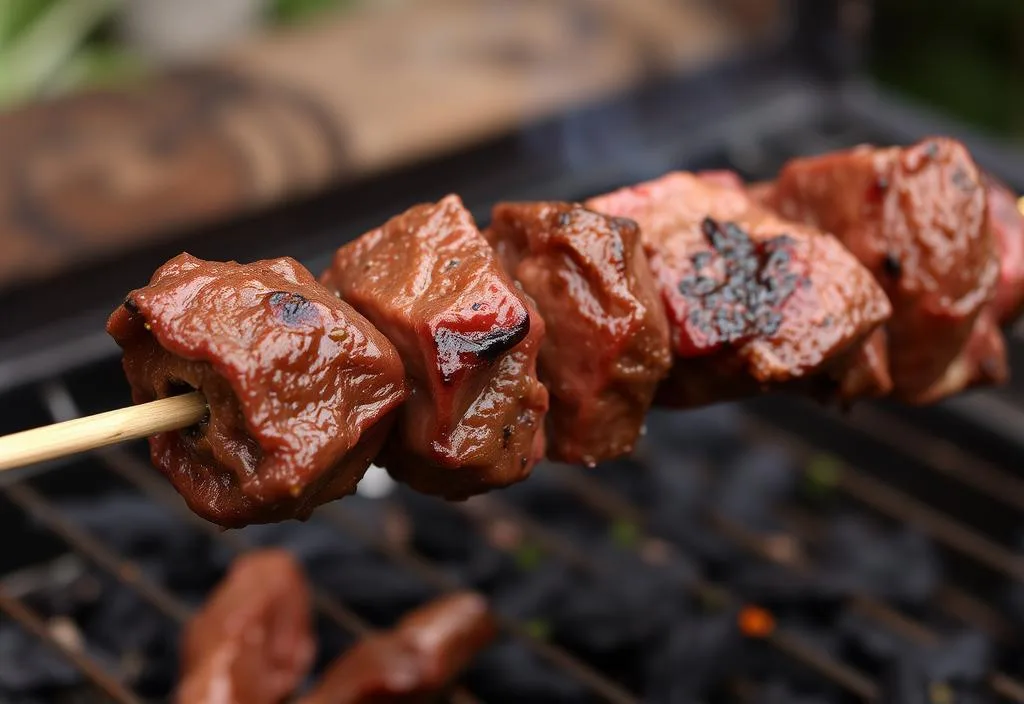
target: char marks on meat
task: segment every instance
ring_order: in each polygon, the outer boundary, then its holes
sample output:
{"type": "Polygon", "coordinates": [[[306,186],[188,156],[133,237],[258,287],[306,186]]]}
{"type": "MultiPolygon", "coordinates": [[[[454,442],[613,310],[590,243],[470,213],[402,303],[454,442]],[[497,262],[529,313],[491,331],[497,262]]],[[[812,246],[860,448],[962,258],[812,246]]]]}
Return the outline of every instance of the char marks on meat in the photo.
{"type": "Polygon", "coordinates": [[[910,147],[877,148],[865,146],[823,156],[793,160],[784,167],[765,201],[783,216],[832,232],[875,275],[892,301],[893,314],[888,326],[889,356],[895,396],[909,403],[929,403],[973,383],[1005,377],[1005,361],[999,361],[989,333],[993,322],[980,316],[995,295],[1000,269],[995,238],[989,225],[986,193],[978,170],[964,146],[950,139],[928,139],[910,147]],[[964,370],[965,347],[972,347],[971,360],[980,348],[988,370],[964,370]]]}
{"type": "Polygon", "coordinates": [[[484,599],[475,593],[462,592],[438,599],[412,612],[391,630],[367,636],[335,661],[312,693],[301,699],[299,704],[373,704],[383,702],[432,702],[469,663],[476,654],[493,640],[497,632],[497,625],[484,599]]]}
{"type": "Polygon", "coordinates": [[[548,393],[537,379],[536,361],[546,326],[534,307],[511,280],[458,197],[451,195],[434,204],[418,205],[340,249],[322,280],[375,324],[394,342],[405,364],[413,395],[399,414],[394,441],[389,442],[380,460],[395,477],[422,492],[458,499],[522,480],[544,452],[543,418],[548,406],[548,393]]]}
{"type": "Polygon", "coordinates": [[[589,200],[587,206],[599,212],[632,219],[640,225],[644,247],[668,314],[676,363],[658,395],[658,402],[674,406],[694,406],[750,394],[843,369],[862,341],[890,315],[890,304],[868,271],[833,238],[810,227],[784,220],[755,204],[733,180],[679,172],[589,200]]]}
{"type": "Polygon", "coordinates": [[[407,396],[403,368],[394,346],[361,315],[329,292],[293,259],[283,258],[246,264],[207,262],[183,253],[159,268],[148,285],[132,292],[110,318],[106,329],[124,350],[123,366],[137,404],[198,388],[210,406],[208,418],[193,428],[162,433],[150,438],[151,458],[198,515],[226,527],[307,517],[315,506],[351,493],[386,437],[393,413],[407,396]]]}
{"type": "Polygon", "coordinates": [[[175,700],[181,704],[280,704],[302,681],[312,664],[316,649],[310,617],[311,596],[302,569],[285,551],[269,549],[242,556],[235,561],[226,577],[200,612],[191,619],[186,628],[182,648],[182,679],[175,700]]]}
{"type": "Polygon", "coordinates": [[[534,301],[545,319],[558,322],[548,327],[539,356],[540,375],[552,398],[547,419],[548,455],[557,461],[592,464],[631,452],[639,434],[657,386],[672,365],[667,322],[640,241],[639,229],[633,221],[601,215],[573,203],[503,203],[494,208],[491,227],[484,233],[507,268],[534,301]]]}

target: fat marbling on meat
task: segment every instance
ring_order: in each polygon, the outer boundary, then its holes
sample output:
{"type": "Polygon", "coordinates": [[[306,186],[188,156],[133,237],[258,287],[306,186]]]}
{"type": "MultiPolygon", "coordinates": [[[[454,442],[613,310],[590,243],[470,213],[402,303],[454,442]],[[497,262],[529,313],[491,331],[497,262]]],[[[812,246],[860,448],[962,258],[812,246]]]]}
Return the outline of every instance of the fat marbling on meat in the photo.
{"type": "Polygon", "coordinates": [[[148,285],[131,292],[109,319],[107,329],[124,351],[123,366],[137,404],[199,388],[209,404],[209,416],[196,426],[150,437],[151,459],[198,515],[226,527],[307,517],[314,507],[352,492],[386,437],[394,410],[406,398],[404,371],[394,346],[362,316],[319,284],[310,273],[289,257],[246,264],[209,262],[182,253],[159,268],[148,285]]]}
{"type": "Polygon", "coordinates": [[[412,392],[399,414],[393,438],[387,444],[379,460],[393,476],[420,491],[456,500],[525,479],[544,452],[543,418],[548,406],[548,393],[537,378],[536,361],[546,325],[534,307],[507,274],[459,198],[453,194],[436,203],[417,205],[339,249],[322,280],[384,332],[395,344],[405,365],[412,392]]]}
{"type": "Polygon", "coordinates": [[[267,549],[244,555],[236,560],[209,600],[186,626],[181,651],[182,678],[174,700],[180,704],[280,704],[295,690],[310,669],[316,650],[310,614],[311,596],[302,569],[289,554],[281,550],[267,549]]]}
{"type": "Polygon", "coordinates": [[[819,383],[820,377],[843,368],[863,340],[891,315],[889,302],[868,271],[833,238],[811,227],[788,221],[755,204],[742,190],[691,173],[674,172],[655,180],[594,198],[585,204],[595,211],[635,220],[640,226],[644,247],[667,312],[676,362],[657,399],[665,405],[690,407],[769,390],[819,383]]]}
{"type": "Polygon", "coordinates": [[[536,304],[549,325],[539,355],[540,376],[552,398],[547,420],[548,456],[557,461],[589,464],[627,454],[633,449],[657,386],[672,365],[667,322],[641,243],[639,229],[634,221],[602,215],[575,204],[555,202],[499,204],[493,211],[492,222],[485,234],[510,272],[536,304]]]}
{"type": "Polygon", "coordinates": [[[878,148],[867,146],[816,157],[796,159],[786,164],[764,200],[783,216],[818,227],[835,235],[874,274],[892,301],[893,315],[887,326],[889,360],[896,398],[912,403],[929,403],[976,383],[996,383],[1007,377],[1005,354],[990,303],[995,296],[1000,272],[997,244],[988,219],[988,197],[978,169],[964,146],[954,140],[932,137],[909,147],[878,148]]]}
{"type": "Polygon", "coordinates": [[[382,704],[386,702],[409,704],[432,702],[465,668],[478,652],[491,643],[497,632],[497,624],[484,598],[472,592],[459,592],[440,598],[417,609],[402,619],[395,628],[367,636],[336,660],[312,692],[300,700],[298,704],[382,704]]]}

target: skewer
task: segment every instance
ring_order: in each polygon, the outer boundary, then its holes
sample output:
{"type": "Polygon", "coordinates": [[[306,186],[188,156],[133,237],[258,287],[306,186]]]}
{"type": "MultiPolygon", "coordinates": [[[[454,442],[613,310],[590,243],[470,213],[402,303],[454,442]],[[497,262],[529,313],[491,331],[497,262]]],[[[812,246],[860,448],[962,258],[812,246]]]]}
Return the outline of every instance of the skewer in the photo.
{"type": "Polygon", "coordinates": [[[33,429],[0,438],[0,471],[58,458],[193,425],[201,421],[208,412],[206,400],[199,391],[184,394],[33,429]]]}
{"type": "MultiPolygon", "coordinates": [[[[201,421],[209,411],[206,401],[200,392],[196,391],[181,395],[132,406],[0,437],[0,471],[11,469],[92,450],[119,443],[148,437],[159,433],[186,428],[201,421]]],[[[1015,200],[1017,209],[1024,215],[1024,195],[1015,200]]]]}

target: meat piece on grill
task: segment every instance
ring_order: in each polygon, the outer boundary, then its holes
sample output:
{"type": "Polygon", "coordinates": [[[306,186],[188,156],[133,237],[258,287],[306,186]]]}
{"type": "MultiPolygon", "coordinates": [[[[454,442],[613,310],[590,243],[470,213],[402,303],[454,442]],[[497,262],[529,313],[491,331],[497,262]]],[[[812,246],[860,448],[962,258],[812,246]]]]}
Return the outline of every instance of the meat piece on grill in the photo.
{"type": "Polygon", "coordinates": [[[185,630],[182,647],[182,681],[176,694],[176,701],[182,704],[280,704],[302,681],[312,664],[316,648],[310,618],[311,598],[307,583],[300,567],[288,553],[280,550],[264,550],[239,557],[205,606],[190,621],[185,630]]]}
{"type": "Polygon", "coordinates": [[[195,427],[158,434],[150,439],[151,458],[198,515],[227,527],[307,517],[315,506],[351,493],[386,437],[393,410],[407,397],[403,369],[394,346],[361,315],[329,292],[293,259],[284,258],[247,264],[207,262],[183,253],[159,268],[148,285],[132,292],[108,320],[107,330],[124,350],[123,366],[137,404],[195,389],[201,390],[210,405],[209,417],[195,427]]]}
{"type": "Polygon", "coordinates": [[[537,378],[536,363],[545,327],[536,310],[506,273],[459,198],[453,194],[434,204],[418,205],[340,249],[322,280],[375,324],[394,342],[405,364],[412,393],[399,415],[394,442],[389,442],[380,460],[393,476],[420,491],[456,500],[524,479],[544,452],[543,418],[548,406],[548,393],[537,378]]]}
{"type": "Polygon", "coordinates": [[[891,314],[884,293],[865,268],[833,238],[810,227],[787,221],[753,203],[743,190],[689,173],[680,172],[589,200],[587,206],[602,213],[632,219],[640,225],[643,244],[668,314],[672,345],[677,360],[657,399],[661,404],[688,407],[751,394],[785,385],[797,386],[817,376],[841,370],[863,340],[891,314]]]}
{"type": "Polygon", "coordinates": [[[1000,265],[1000,274],[992,307],[995,318],[999,323],[1006,324],[1013,321],[1022,311],[1024,304],[1024,214],[1019,210],[1017,196],[1005,185],[987,173],[982,173],[982,179],[986,190],[990,228],[994,237],[1000,265]]]}
{"type": "Polygon", "coordinates": [[[639,434],[657,386],[671,365],[667,322],[640,241],[639,227],[633,221],[601,215],[575,204],[553,202],[547,203],[503,203],[494,208],[491,227],[484,233],[508,269],[536,303],[542,316],[553,323],[547,328],[539,356],[540,377],[551,395],[551,408],[547,417],[548,456],[558,461],[592,465],[630,452],[639,434]]]}
{"type": "Polygon", "coordinates": [[[885,396],[892,392],[893,385],[889,367],[887,337],[884,329],[880,328],[874,331],[863,343],[850,353],[845,364],[830,375],[836,387],[827,391],[826,396],[830,396],[844,402],[850,402],[860,399],[877,398],[885,396]]]}
{"type": "Polygon", "coordinates": [[[496,636],[496,623],[483,598],[473,593],[458,593],[439,599],[416,610],[404,618],[394,629],[367,636],[334,662],[312,693],[300,700],[300,704],[378,704],[384,702],[432,702],[457,677],[479,651],[486,647],[496,636]]]}
{"type": "MultiPolygon", "coordinates": [[[[994,296],[999,276],[998,252],[987,217],[986,195],[978,169],[961,143],[936,137],[906,148],[878,148],[863,146],[829,155],[792,160],[783,169],[766,201],[781,215],[834,233],[883,285],[893,305],[893,315],[887,326],[890,364],[896,397],[911,403],[928,403],[994,375],[960,368],[968,338],[988,339],[989,322],[977,320],[994,296]]],[[[986,343],[986,359],[996,351],[986,343]]]]}
{"type": "MultiPolygon", "coordinates": [[[[808,392],[826,402],[835,400],[846,403],[861,399],[882,397],[890,393],[893,387],[888,361],[887,340],[884,329],[879,328],[872,333],[865,342],[847,355],[843,364],[834,366],[822,378],[816,388],[809,388],[808,392]]],[[[775,184],[769,182],[763,182],[747,185],[737,173],[729,170],[702,171],[697,175],[704,181],[746,193],[755,204],[764,208],[775,184]]]]}

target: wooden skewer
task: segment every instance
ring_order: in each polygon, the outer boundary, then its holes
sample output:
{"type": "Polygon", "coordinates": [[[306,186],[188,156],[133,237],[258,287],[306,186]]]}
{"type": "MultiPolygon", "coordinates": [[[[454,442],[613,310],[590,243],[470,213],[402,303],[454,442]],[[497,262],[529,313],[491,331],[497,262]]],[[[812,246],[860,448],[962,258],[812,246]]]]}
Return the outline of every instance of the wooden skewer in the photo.
{"type": "Polygon", "coordinates": [[[208,412],[206,399],[198,391],[29,430],[0,438],[0,471],[70,455],[193,425],[202,420],[208,412]]]}

